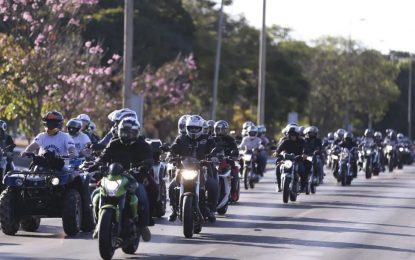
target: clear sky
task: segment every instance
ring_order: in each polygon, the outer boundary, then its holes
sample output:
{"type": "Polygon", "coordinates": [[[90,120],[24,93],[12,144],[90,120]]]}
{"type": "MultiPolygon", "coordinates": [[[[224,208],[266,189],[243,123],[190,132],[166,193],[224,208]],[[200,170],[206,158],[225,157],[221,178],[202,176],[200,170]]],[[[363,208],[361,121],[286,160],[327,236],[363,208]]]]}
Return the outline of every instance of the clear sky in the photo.
{"type": "MultiPolygon", "coordinates": [[[[362,43],[365,47],[377,49],[387,54],[390,50],[409,51],[415,54],[415,0],[267,0],[267,25],[275,24],[293,29],[292,38],[308,41],[327,35],[349,37],[362,43]]],[[[225,8],[225,12],[235,16],[243,14],[253,26],[260,27],[262,20],[262,0],[233,0],[233,5],[225,8]]],[[[215,0],[218,4],[221,0],[215,0]]]]}

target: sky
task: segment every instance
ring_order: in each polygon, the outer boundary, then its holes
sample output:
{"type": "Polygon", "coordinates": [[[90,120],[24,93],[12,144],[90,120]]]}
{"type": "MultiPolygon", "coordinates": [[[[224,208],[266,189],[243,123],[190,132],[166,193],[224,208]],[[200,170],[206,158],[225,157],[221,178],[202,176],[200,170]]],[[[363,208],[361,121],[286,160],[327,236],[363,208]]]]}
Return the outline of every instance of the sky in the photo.
{"type": "MultiPolygon", "coordinates": [[[[275,24],[293,29],[292,38],[305,41],[310,43],[314,40],[324,36],[338,36],[349,37],[361,43],[367,48],[376,49],[386,54],[391,50],[411,52],[415,54],[415,0],[267,0],[266,22],[268,26],[275,24]]],[[[250,24],[259,28],[262,22],[262,0],[233,0],[233,5],[225,7],[225,12],[234,16],[244,15],[250,24]]],[[[218,4],[221,0],[215,0],[218,4]]]]}

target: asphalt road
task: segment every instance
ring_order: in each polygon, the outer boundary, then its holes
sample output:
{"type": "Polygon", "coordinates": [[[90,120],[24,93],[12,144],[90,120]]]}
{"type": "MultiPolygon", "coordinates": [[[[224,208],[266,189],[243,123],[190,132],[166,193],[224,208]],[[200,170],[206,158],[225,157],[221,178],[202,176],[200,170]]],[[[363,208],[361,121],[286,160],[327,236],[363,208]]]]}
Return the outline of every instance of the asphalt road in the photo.
{"type": "MultiPolygon", "coordinates": [[[[403,170],[392,173],[381,173],[381,176],[368,180],[362,178],[362,172],[350,187],[342,187],[335,183],[333,177],[328,174],[324,185],[319,187],[316,195],[301,195],[296,203],[282,204],[282,193],[275,193],[274,174],[270,169],[254,190],[243,191],[239,203],[230,207],[226,216],[218,218],[216,224],[207,224],[200,234],[189,240],[183,237],[180,222],[169,223],[166,218],[158,220],[156,226],[150,228],[153,235],[151,242],[141,243],[135,255],[126,255],[120,249],[116,253],[114,259],[305,259],[374,259],[378,260],[415,259],[415,167],[407,167],[403,170]]],[[[82,233],[75,238],[67,238],[63,232],[60,219],[43,219],[39,232],[31,233],[21,231],[15,236],[6,236],[0,233],[0,259],[99,259],[98,242],[91,239],[91,233],[82,233]]]]}

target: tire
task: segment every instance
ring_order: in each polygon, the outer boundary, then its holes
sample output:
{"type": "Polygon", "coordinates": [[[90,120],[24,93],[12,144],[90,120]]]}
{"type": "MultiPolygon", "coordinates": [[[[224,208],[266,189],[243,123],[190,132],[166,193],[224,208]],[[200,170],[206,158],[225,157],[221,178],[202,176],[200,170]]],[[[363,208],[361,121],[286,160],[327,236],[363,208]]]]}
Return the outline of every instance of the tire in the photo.
{"type": "Polygon", "coordinates": [[[393,172],[393,165],[392,158],[389,158],[388,163],[388,168],[389,172],[393,172]]]}
{"type": "Polygon", "coordinates": [[[347,176],[346,183],[346,185],[350,186],[353,178],[349,176],[347,176]]]}
{"type": "Polygon", "coordinates": [[[249,188],[248,172],[248,170],[246,167],[243,171],[243,175],[244,183],[245,190],[248,190],[249,188]]]}
{"type": "Polygon", "coordinates": [[[74,236],[78,234],[80,230],[82,222],[82,204],[81,197],[78,191],[74,189],[70,189],[64,196],[63,205],[63,211],[62,220],[64,232],[69,236],[74,236]]]}
{"type": "Polygon", "coordinates": [[[292,191],[290,194],[290,201],[295,202],[297,199],[297,195],[298,197],[297,193],[292,191]]]}
{"type": "Polygon", "coordinates": [[[81,231],[84,232],[89,232],[93,231],[95,227],[95,223],[93,213],[92,208],[88,206],[88,208],[83,212],[82,216],[81,231]]]}
{"type": "Polygon", "coordinates": [[[139,241],[140,239],[138,235],[137,238],[134,239],[130,244],[122,246],[122,250],[124,253],[134,255],[137,250],[139,245],[139,241]]]}
{"type": "Polygon", "coordinates": [[[376,166],[373,170],[373,174],[374,176],[378,176],[380,172],[379,168],[377,167],[376,166]]]}
{"type": "Polygon", "coordinates": [[[191,196],[184,196],[183,201],[182,212],[183,232],[184,236],[187,238],[191,238],[193,235],[194,226],[193,221],[193,197],[191,196]]]}
{"type": "Polygon", "coordinates": [[[21,229],[28,232],[33,232],[37,231],[40,226],[40,218],[38,217],[28,216],[21,218],[20,225],[21,229]]]}
{"type": "Polygon", "coordinates": [[[255,181],[254,180],[250,180],[249,183],[250,188],[253,189],[254,189],[255,185],[255,181]]]}
{"type": "Polygon", "coordinates": [[[112,258],[114,254],[115,250],[112,243],[112,234],[113,226],[112,220],[116,212],[112,209],[103,209],[99,223],[100,224],[99,229],[98,241],[99,245],[99,252],[101,257],[106,260],[112,258]]]}
{"type": "Polygon", "coordinates": [[[163,179],[160,183],[160,200],[157,202],[155,212],[155,217],[160,218],[162,218],[166,213],[167,198],[166,193],[166,185],[164,180],[163,179]]]}
{"type": "Polygon", "coordinates": [[[311,183],[313,184],[310,185],[311,193],[314,194],[316,193],[316,189],[317,189],[315,184],[311,183]]]}
{"type": "Polygon", "coordinates": [[[239,201],[240,195],[240,182],[238,177],[236,188],[236,191],[237,197],[235,201],[233,202],[235,202],[239,201]]]}
{"type": "Polygon", "coordinates": [[[284,181],[283,192],[283,201],[284,203],[288,203],[290,194],[290,190],[289,186],[290,184],[290,180],[287,178],[286,177],[284,181]]]}
{"type": "Polygon", "coordinates": [[[401,160],[400,160],[398,164],[398,169],[403,169],[403,164],[401,160]]]}
{"type": "Polygon", "coordinates": [[[367,161],[365,167],[365,175],[366,179],[370,179],[372,177],[372,173],[370,167],[370,161],[367,161]]]}
{"type": "Polygon", "coordinates": [[[197,224],[194,228],[194,233],[197,234],[201,233],[202,229],[202,227],[200,223],[198,226],[197,224]]]}
{"type": "Polygon", "coordinates": [[[217,209],[217,213],[220,215],[222,215],[226,214],[228,207],[228,205],[226,205],[222,207],[217,209]]]}
{"type": "Polygon", "coordinates": [[[0,196],[0,225],[2,230],[4,234],[9,235],[14,235],[18,232],[19,228],[19,220],[17,215],[16,217],[15,208],[12,206],[15,205],[16,199],[16,193],[10,188],[8,188],[2,192],[0,196]]]}

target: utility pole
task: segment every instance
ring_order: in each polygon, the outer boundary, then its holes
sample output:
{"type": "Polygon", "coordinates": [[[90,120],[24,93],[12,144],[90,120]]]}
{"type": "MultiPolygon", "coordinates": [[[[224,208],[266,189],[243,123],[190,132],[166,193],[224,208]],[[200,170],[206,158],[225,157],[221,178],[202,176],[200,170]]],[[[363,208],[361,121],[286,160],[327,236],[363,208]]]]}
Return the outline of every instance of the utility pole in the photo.
{"type": "Polygon", "coordinates": [[[259,69],[258,92],[258,98],[257,119],[257,124],[265,124],[265,86],[266,64],[266,10],[266,0],[263,0],[263,9],[262,24],[262,28],[260,38],[260,46],[259,65],[259,69]]]}
{"type": "Polygon", "coordinates": [[[133,21],[134,11],[133,0],[125,0],[124,15],[124,46],[123,69],[123,76],[124,80],[123,91],[123,107],[132,107],[132,71],[133,49],[133,21]]]}
{"type": "Polygon", "coordinates": [[[217,39],[216,51],[215,64],[214,72],[213,91],[212,101],[211,118],[212,120],[216,121],[216,115],[217,99],[218,85],[219,75],[220,65],[221,51],[222,35],[223,25],[223,21],[224,13],[223,15],[224,0],[222,0],[221,3],[219,18],[218,26],[217,39]]]}
{"type": "Polygon", "coordinates": [[[408,136],[412,141],[412,55],[410,52],[409,57],[410,58],[409,65],[409,76],[408,83],[409,81],[408,88],[408,136]]]}

